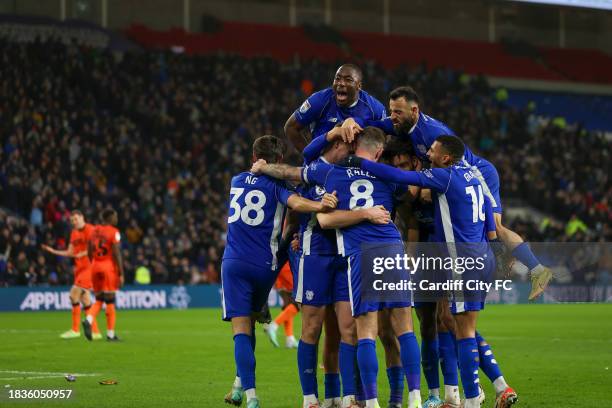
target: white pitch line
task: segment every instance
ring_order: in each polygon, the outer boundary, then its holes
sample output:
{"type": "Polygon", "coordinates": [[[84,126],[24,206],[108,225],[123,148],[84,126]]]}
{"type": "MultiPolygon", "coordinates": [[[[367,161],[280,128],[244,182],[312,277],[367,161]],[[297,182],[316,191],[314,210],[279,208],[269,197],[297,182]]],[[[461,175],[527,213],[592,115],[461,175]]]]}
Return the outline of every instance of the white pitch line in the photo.
{"type": "Polygon", "coordinates": [[[58,331],[45,329],[0,329],[0,333],[18,334],[23,333],[33,333],[31,334],[40,333],[55,333],[55,332],[59,333],[59,329],[58,331]]]}
{"type": "MultiPolygon", "coordinates": [[[[10,377],[0,378],[0,380],[5,380],[9,381],[16,380],[22,380],[41,379],[62,378],[66,377],[63,375],[54,375],[52,376],[36,376],[16,377],[10,377]]],[[[77,377],[90,377],[95,375],[91,375],[87,374],[89,375],[80,375],[77,377]]]]}
{"type": "Polygon", "coordinates": [[[59,375],[63,376],[68,374],[81,376],[82,377],[95,375],[99,375],[101,374],[93,373],[72,373],[53,371],[27,371],[5,370],[0,370],[0,373],[11,374],[28,374],[51,375],[59,375]]]}
{"type": "Polygon", "coordinates": [[[11,374],[17,374],[21,376],[17,377],[6,377],[0,378],[0,380],[6,381],[19,380],[45,379],[54,378],[63,378],[69,374],[73,375],[77,377],[91,377],[101,375],[96,373],[74,373],[52,372],[27,371],[9,370],[0,370],[0,373],[11,374]],[[24,375],[26,374],[39,374],[37,375],[24,375]]]}

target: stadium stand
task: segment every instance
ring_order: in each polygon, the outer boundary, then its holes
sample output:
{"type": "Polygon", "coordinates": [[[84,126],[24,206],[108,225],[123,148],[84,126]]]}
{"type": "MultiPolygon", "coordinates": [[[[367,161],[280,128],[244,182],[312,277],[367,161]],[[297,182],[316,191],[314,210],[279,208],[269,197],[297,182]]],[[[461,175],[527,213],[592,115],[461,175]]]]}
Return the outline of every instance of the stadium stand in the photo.
{"type": "MultiPolygon", "coordinates": [[[[219,278],[219,257],[223,250],[227,189],[231,175],[246,168],[251,159],[250,146],[254,137],[266,133],[281,135],[284,122],[310,90],[328,87],[335,69],[346,53],[331,44],[318,44],[304,37],[299,29],[241,24],[240,38],[233,36],[232,23],[223,23],[223,30],[214,34],[187,35],[179,29],[165,34],[134,25],[129,31],[129,37],[150,48],[184,47],[188,55],[161,51],[114,53],[105,50],[50,41],[21,44],[0,41],[0,129],[2,141],[0,156],[0,205],[5,208],[0,215],[0,285],[69,284],[71,262],[39,253],[40,243],[64,246],[68,231],[68,209],[81,208],[90,222],[97,222],[96,215],[108,203],[119,210],[128,283],[132,281],[135,268],[144,265],[152,271],[152,283],[174,282],[193,283],[217,282],[219,278]],[[265,48],[274,58],[256,57],[265,48]],[[301,47],[300,59],[290,50],[301,47]]],[[[491,51],[498,46],[477,44],[436,60],[444,51],[434,48],[435,40],[423,47],[434,64],[448,67],[427,69],[418,58],[394,61],[382,56],[397,48],[380,43],[372,48],[361,34],[347,34],[350,43],[364,58],[365,89],[386,103],[386,95],[394,85],[410,84],[424,95],[425,111],[447,123],[474,148],[498,166],[504,199],[519,199],[552,216],[539,227],[519,219],[517,226],[533,240],[557,241],[610,240],[611,199],[609,146],[603,134],[538,117],[526,110],[511,107],[503,99],[498,100],[484,77],[465,74],[489,70],[485,63],[497,58],[483,57],[472,66],[448,64],[452,59],[491,51]],[[381,57],[382,65],[365,60],[372,57],[381,57]],[[363,51],[353,44],[365,44],[363,51]]],[[[558,78],[557,74],[527,60],[523,65],[514,57],[499,57],[502,65],[510,64],[517,76],[558,78]]]]}
{"type": "Polygon", "coordinates": [[[287,63],[294,57],[294,50],[299,49],[300,56],[329,62],[344,58],[350,52],[363,58],[375,60],[386,68],[392,69],[405,64],[414,65],[426,61],[428,68],[448,67],[471,74],[486,74],[491,76],[600,83],[612,83],[612,57],[596,50],[559,49],[552,48],[533,47],[539,58],[531,58],[509,52],[503,44],[463,40],[414,37],[376,33],[348,32],[341,33],[348,48],[332,43],[312,41],[305,28],[253,23],[223,22],[223,29],[214,33],[186,33],[182,28],[165,31],[153,30],[138,24],[133,25],[126,30],[126,35],[144,46],[156,48],[183,47],[185,52],[194,54],[220,51],[231,52],[247,57],[259,55],[265,50],[265,54],[287,63]]]}

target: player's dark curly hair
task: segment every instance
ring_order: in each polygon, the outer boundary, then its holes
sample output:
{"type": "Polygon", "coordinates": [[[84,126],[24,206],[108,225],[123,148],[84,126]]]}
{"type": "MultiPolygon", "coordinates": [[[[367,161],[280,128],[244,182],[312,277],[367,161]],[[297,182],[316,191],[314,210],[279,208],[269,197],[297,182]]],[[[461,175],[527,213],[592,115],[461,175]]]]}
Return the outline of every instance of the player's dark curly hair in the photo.
{"type": "Polygon", "coordinates": [[[257,138],[253,144],[253,155],[258,159],[263,159],[269,163],[275,163],[279,161],[283,156],[285,150],[285,146],[283,141],[275,136],[269,135],[265,135],[257,138]]]}
{"type": "Polygon", "coordinates": [[[399,155],[403,155],[414,156],[415,154],[413,146],[411,142],[407,141],[403,141],[396,137],[389,137],[384,149],[381,159],[389,163],[395,157],[399,155]]]}
{"type": "Polygon", "coordinates": [[[421,99],[417,93],[412,87],[408,86],[401,86],[392,90],[389,96],[390,99],[395,101],[396,100],[403,97],[409,102],[411,101],[415,102],[420,105],[421,103],[421,99]]]}
{"type": "Polygon", "coordinates": [[[462,158],[465,152],[465,146],[463,142],[458,137],[450,135],[444,135],[437,137],[435,141],[441,144],[442,148],[450,155],[453,163],[459,162],[462,158]]]}

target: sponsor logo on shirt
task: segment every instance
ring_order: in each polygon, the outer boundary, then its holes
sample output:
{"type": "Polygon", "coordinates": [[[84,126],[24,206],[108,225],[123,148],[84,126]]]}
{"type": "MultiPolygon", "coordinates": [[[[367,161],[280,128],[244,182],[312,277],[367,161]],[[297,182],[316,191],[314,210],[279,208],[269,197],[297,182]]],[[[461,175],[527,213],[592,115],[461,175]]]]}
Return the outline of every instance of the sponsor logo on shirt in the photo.
{"type": "Polygon", "coordinates": [[[315,188],[315,193],[316,191],[317,196],[323,196],[326,192],[325,188],[322,187],[317,185],[315,188]]]}
{"type": "Polygon", "coordinates": [[[311,106],[307,99],[300,107],[299,110],[299,112],[303,114],[307,112],[311,107],[311,106]]]}

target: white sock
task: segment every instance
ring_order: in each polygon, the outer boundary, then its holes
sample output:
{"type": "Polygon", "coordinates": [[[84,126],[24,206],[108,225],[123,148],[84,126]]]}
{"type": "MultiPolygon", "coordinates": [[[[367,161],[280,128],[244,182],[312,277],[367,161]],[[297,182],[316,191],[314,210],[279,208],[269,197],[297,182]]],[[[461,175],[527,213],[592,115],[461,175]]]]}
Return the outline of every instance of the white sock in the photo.
{"type": "Polygon", "coordinates": [[[242,387],[241,378],[238,376],[236,376],[233,385],[233,387],[237,388],[241,388],[242,387]]]}
{"type": "Polygon", "coordinates": [[[464,408],[480,408],[480,404],[478,400],[478,397],[473,397],[475,398],[466,399],[465,401],[464,408]]]}
{"type": "Polygon", "coordinates": [[[311,394],[307,395],[304,395],[303,400],[303,407],[307,407],[311,404],[319,403],[318,402],[318,400],[315,394],[311,394]]]}
{"type": "Polygon", "coordinates": [[[408,406],[411,407],[416,406],[420,407],[421,400],[420,389],[416,389],[411,391],[410,391],[408,395],[408,406]]]}
{"type": "Polygon", "coordinates": [[[375,398],[376,399],[371,399],[366,401],[366,408],[378,408],[379,406],[377,399],[375,398]]]}
{"type": "Polygon", "coordinates": [[[503,392],[508,386],[503,376],[499,376],[493,383],[496,393],[497,394],[499,394],[503,392]]]}
{"type": "Polygon", "coordinates": [[[115,335],[114,330],[107,330],[107,336],[111,338],[114,338],[115,335]]]}
{"type": "Polygon", "coordinates": [[[251,400],[256,398],[256,392],[255,388],[251,388],[253,389],[246,390],[245,393],[247,397],[247,403],[251,400]]]}
{"type": "Polygon", "coordinates": [[[273,321],[272,321],[269,326],[269,331],[277,332],[275,331],[277,331],[279,326],[273,321]]]}
{"type": "Polygon", "coordinates": [[[434,388],[436,389],[429,389],[429,396],[434,396],[439,398],[440,396],[440,389],[438,388],[434,388]]]}
{"type": "Polygon", "coordinates": [[[86,319],[91,325],[93,322],[93,316],[89,315],[87,315],[86,319]]]}
{"type": "Polygon", "coordinates": [[[448,385],[444,384],[445,392],[445,402],[448,403],[458,405],[460,404],[460,400],[459,387],[458,385],[448,385]]]}
{"type": "Polygon", "coordinates": [[[529,271],[533,274],[536,274],[544,270],[544,266],[540,264],[539,264],[532,269],[529,271]]]}

